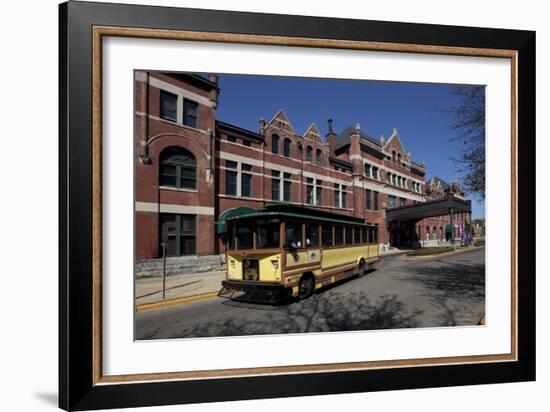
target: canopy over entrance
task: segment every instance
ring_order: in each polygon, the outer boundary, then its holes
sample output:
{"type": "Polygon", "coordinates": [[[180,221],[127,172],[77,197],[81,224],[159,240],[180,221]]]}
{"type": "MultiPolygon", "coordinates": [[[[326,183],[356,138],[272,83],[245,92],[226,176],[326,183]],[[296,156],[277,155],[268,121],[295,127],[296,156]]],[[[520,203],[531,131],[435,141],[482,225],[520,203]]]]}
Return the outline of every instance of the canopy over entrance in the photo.
{"type": "Polygon", "coordinates": [[[398,222],[413,222],[428,218],[446,215],[453,213],[462,213],[464,212],[471,213],[471,201],[459,199],[451,195],[449,195],[444,198],[419,204],[388,209],[386,211],[387,222],[389,223],[393,221],[398,222]]]}

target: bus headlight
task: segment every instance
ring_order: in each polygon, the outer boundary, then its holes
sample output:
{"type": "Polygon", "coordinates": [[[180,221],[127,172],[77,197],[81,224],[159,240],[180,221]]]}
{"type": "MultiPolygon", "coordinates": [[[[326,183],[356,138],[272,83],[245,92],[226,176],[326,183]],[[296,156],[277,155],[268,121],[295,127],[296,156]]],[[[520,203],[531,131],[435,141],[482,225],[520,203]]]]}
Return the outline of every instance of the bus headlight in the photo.
{"type": "Polygon", "coordinates": [[[279,261],[277,260],[271,260],[271,262],[273,266],[274,269],[278,269],[279,265],[279,261]]]}

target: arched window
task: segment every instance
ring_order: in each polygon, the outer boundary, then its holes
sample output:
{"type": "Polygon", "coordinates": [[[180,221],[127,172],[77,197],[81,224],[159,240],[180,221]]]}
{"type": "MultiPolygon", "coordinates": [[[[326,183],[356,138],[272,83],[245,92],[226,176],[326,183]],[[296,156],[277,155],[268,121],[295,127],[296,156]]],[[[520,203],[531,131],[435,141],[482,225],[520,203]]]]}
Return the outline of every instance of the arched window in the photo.
{"type": "Polygon", "coordinates": [[[436,240],[437,240],[437,229],[434,225],[433,230],[433,239],[436,240]]]}
{"type": "Polygon", "coordinates": [[[284,156],[287,157],[291,157],[291,141],[289,138],[285,138],[284,143],[284,156]]]}
{"type": "Polygon", "coordinates": [[[397,159],[400,166],[401,164],[401,153],[398,153],[397,155],[397,159]]]}
{"type": "Polygon", "coordinates": [[[395,162],[396,162],[396,151],[392,151],[392,161],[395,162]]]}
{"type": "Polygon", "coordinates": [[[272,153],[275,154],[279,154],[279,136],[273,133],[271,142],[272,144],[272,153]]]}
{"type": "Polygon", "coordinates": [[[321,166],[322,160],[322,153],[321,149],[317,149],[316,152],[316,162],[317,166],[321,166]]]}
{"type": "Polygon", "coordinates": [[[312,161],[312,152],[313,150],[311,146],[307,146],[306,151],[306,161],[311,163],[312,161]]]}
{"type": "Polygon", "coordinates": [[[180,188],[196,189],[196,171],[197,167],[195,158],[192,153],[187,150],[180,147],[170,147],[165,149],[161,152],[160,159],[159,182],[160,186],[164,186],[180,188]]]}

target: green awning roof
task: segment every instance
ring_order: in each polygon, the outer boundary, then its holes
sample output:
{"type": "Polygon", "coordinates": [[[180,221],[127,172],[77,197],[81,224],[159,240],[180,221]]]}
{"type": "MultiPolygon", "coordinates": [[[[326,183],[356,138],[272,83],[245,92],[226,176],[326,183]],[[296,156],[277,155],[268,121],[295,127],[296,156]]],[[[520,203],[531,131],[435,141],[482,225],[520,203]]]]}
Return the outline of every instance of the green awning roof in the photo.
{"type": "Polygon", "coordinates": [[[224,234],[227,232],[226,221],[229,218],[237,217],[243,215],[250,214],[256,212],[256,210],[251,208],[245,207],[239,207],[235,208],[232,208],[225,211],[219,215],[218,219],[215,223],[216,227],[216,232],[219,234],[224,234]]]}

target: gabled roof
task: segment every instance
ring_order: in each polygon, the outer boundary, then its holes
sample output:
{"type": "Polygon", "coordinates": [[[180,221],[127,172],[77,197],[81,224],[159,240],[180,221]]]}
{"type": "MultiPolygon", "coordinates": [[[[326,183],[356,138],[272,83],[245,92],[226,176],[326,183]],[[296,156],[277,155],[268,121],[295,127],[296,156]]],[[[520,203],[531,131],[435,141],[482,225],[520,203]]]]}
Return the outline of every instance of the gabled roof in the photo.
{"type": "Polygon", "coordinates": [[[314,139],[315,140],[322,142],[321,134],[315,122],[314,121],[304,133],[303,136],[305,138],[309,137],[314,139]]]}
{"type": "MultiPolygon", "coordinates": [[[[336,149],[344,146],[350,144],[351,136],[353,134],[357,131],[354,127],[348,126],[340,132],[335,139],[336,143],[336,149]]],[[[360,131],[361,138],[366,140],[380,147],[379,141],[363,132],[364,131],[360,131]]]]}
{"type": "Polygon", "coordinates": [[[439,184],[440,185],[442,189],[446,190],[450,188],[450,184],[449,184],[440,178],[436,176],[435,176],[430,179],[430,184],[432,184],[436,186],[439,184]]]}
{"type": "Polygon", "coordinates": [[[293,134],[295,133],[292,124],[291,124],[287,115],[283,109],[280,109],[267,124],[267,126],[271,125],[272,124],[276,121],[280,121],[288,125],[288,127],[289,131],[293,134]]]}
{"type": "Polygon", "coordinates": [[[405,149],[401,141],[396,128],[394,128],[392,134],[385,144],[384,143],[383,149],[386,150],[386,149],[393,140],[397,140],[397,145],[408,159],[410,161],[408,154],[405,149]]]}

